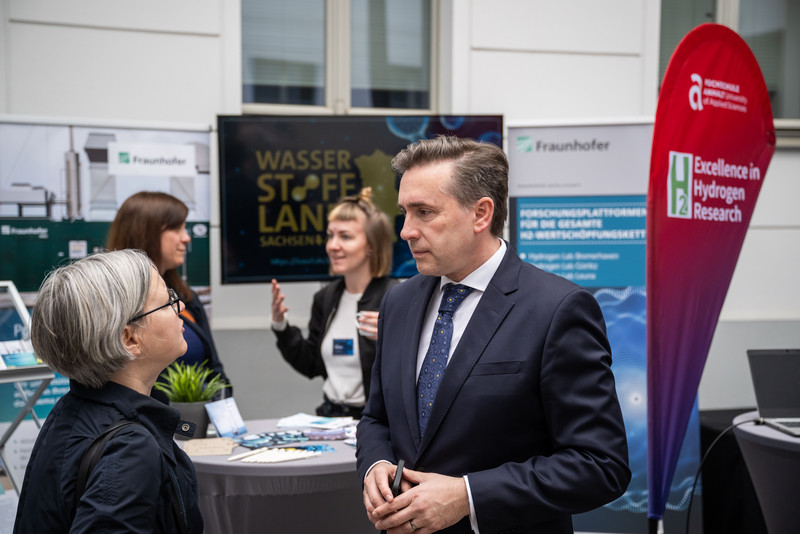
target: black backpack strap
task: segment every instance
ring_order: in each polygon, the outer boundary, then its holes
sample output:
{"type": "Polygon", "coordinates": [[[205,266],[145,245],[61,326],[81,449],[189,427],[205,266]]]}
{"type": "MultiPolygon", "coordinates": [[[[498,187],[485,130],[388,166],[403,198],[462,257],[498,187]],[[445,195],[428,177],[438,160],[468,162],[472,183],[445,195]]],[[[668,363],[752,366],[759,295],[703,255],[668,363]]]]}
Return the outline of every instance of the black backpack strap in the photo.
{"type": "Polygon", "coordinates": [[[187,525],[183,509],[182,501],[182,497],[175,473],[171,466],[168,465],[169,473],[173,489],[172,494],[172,501],[173,509],[178,525],[179,530],[181,534],[188,534],[188,525],[187,525]]]}
{"type": "MultiPolygon", "coordinates": [[[[80,499],[85,491],[89,476],[100,459],[107,443],[117,432],[130,425],[139,424],[135,421],[123,420],[110,426],[95,438],[87,449],[82,458],[77,475],[75,493],[75,508],[77,509],[80,499]]],[[[180,500],[180,490],[177,482],[177,478],[169,464],[168,466],[172,490],[172,503],[179,529],[182,534],[188,533],[188,528],[180,500]]]]}
{"type": "Polygon", "coordinates": [[[122,420],[110,426],[93,440],[87,449],[82,458],[77,475],[75,493],[75,506],[77,510],[80,499],[85,491],[89,476],[101,458],[104,449],[108,441],[120,430],[128,426],[139,423],[128,420],[122,420]]]}

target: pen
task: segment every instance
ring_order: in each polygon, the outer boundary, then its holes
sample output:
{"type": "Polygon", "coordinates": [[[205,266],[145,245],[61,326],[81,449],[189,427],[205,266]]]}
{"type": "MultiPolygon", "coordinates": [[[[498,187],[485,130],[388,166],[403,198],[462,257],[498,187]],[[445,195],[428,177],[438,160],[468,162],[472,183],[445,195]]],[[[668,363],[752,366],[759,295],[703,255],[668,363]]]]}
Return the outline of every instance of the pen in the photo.
{"type": "Polygon", "coordinates": [[[229,457],[226,461],[234,461],[243,459],[269,449],[271,447],[263,447],[252,450],[229,457]]]}

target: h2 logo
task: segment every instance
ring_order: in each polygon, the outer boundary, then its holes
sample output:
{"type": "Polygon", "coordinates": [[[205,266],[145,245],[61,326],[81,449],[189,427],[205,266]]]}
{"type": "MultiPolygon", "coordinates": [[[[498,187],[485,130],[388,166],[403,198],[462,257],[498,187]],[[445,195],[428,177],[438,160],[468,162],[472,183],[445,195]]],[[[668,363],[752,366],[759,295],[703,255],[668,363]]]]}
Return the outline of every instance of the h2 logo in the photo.
{"type": "Polygon", "coordinates": [[[693,158],[692,154],[670,151],[669,156],[668,194],[667,217],[691,219],[692,192],[692,164],[693,158]]]}

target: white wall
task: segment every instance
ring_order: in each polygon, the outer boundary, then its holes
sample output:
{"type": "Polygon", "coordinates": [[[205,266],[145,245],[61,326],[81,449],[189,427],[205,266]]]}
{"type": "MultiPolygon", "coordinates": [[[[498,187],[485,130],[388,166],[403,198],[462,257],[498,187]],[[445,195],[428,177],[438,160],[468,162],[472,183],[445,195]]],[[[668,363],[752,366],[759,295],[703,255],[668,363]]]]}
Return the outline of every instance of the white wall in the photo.
{"type": "Polygon", "coordinates": [[[612,0],[601,2],[582,0],[567,2],[517,0],[511,1],[474,0],[470,3],[456,2],[458,9],[470,10],[463,18],[469,18],[469,48],[459,41],[456,59],[467,64],[454,88],[454,102],[467,106],[466,111],[477,113],[502,112],[507,120],[653,115],[655,111],[657,87],[657,57],[659,8],[657,3],[638,0],[612,0]]]}
{"type": "Polygon", "coordinates": [[[797,178],[800,167],[800,149],[778,149],[769,166],[721,313],[699,388],[699,404],[701,409],[718,409],[756,406],[745,350],[753,348],[800,348],[800,285],[796,282],[800,270],[800,211],[796,206],[796,199],[800,197],[800,182],[797,178]]]}
{"type": "Polygon", "coordinates": [[[800,149],[778,149],[773,157],[764,180],[745,241],[721,315],[723,319],[732,321],[786,319],[800,320],[800,286],[795,282],[800,271],[800,212],[797,208],[797,200],[800,196],[800,181],[797,174],[800,169],[800,149]]]}
{"type": "MultiPolygon", "coordinates": [[[[216,115],[241,113],[241,36],[238,0],[141,0],[134,2],[39,0],[0,0],[0,114],[90,119],[119,122],[216,124],[216,115]]],[[[438,111],[446,113],[502,113],[508,121],[654,115],[657,100],[660,2],[644,0],[441,0],[441,18],[438,111]]],[[[800,290],[794,278],[800,270],[800,213],[793,205],[800,192],[798,151],[778,151],[770,167],[721,318],[699,394],[702,408],[752,405],[752,393],[743,350],[755,346],[800,346],[800,290]]],[[[225,336],[225,362],[240,394],[254,401],[241,403],[245,416],[272,415],[285,414],[278,391],[299,391],[296,398],[318,399],[319,384],[304,380],[285,365],[272,365],[278,357],[269,336],[262,338],[264,355],[251,345],[239,350],[236,334],[225,336]]],[[[268,327],[269,291],[265,284],[225,286],[220,285],[219,212],[213,210],[211,235],[213,324],[218,331],[268,327]]],[[[294,284],[286,288],[293,322],[305,325],[311,296],[319,284],[294,284]]],[[[212,184],[216,186],[217,150],[212,142],[212,184]]],[[[218,189],[212,188],[212,206],[218,206],[218,189]]]]}
{"type": "Polygon", "coordinates": [[[216,113],[223,108],[221,87],[222,33],[221,0],[182,0],[167,2],[144,0],[134,3],[106,2],[102,0],[84,0],[80,2],[64,2],[56,0],[4,0],[7,23],[3,29],[6,53],[3,71],[5,90],[4,112],[25,115],[62,116],[212,124],[216,113]]]}

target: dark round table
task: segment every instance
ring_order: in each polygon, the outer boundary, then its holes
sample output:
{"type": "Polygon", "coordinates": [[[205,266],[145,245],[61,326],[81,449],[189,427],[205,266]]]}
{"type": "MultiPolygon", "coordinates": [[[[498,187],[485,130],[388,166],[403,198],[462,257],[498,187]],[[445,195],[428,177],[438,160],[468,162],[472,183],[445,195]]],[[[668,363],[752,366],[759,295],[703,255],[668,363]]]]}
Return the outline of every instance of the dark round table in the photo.
{"type": "MultiPolygon", "coordinates": [[[[207,534],[228,534],[258,532],[289,533],[372,534],[376,531],[367,518],[361,495],[361,482],[356,471],[355,448],[340,441],[310,441],[306,444],[328,444],[336,450],[316,457],[271,464],[247,463],[226,460],[230,456],[192,456],[197,473],[200,491],[200,506],[207,534]]],[[[277,430],[278,419],[245,421],[249,434],[277,430]]],[[[247,452],[245,447],[237,447],[232,454],[247,452]]]]}
{"type": "MultiPolygon", "coordinates": [[[[793,534],[797,532],[797,521],[794,513],[800,500],[800,439],[763,425],[752,423],[744,423],[733,430],[754,485],[767,527],[770,534],[793,534]]],[[[756,410],[739,415],[734,420],[734,424],[759,417],[756,410]]]]}

